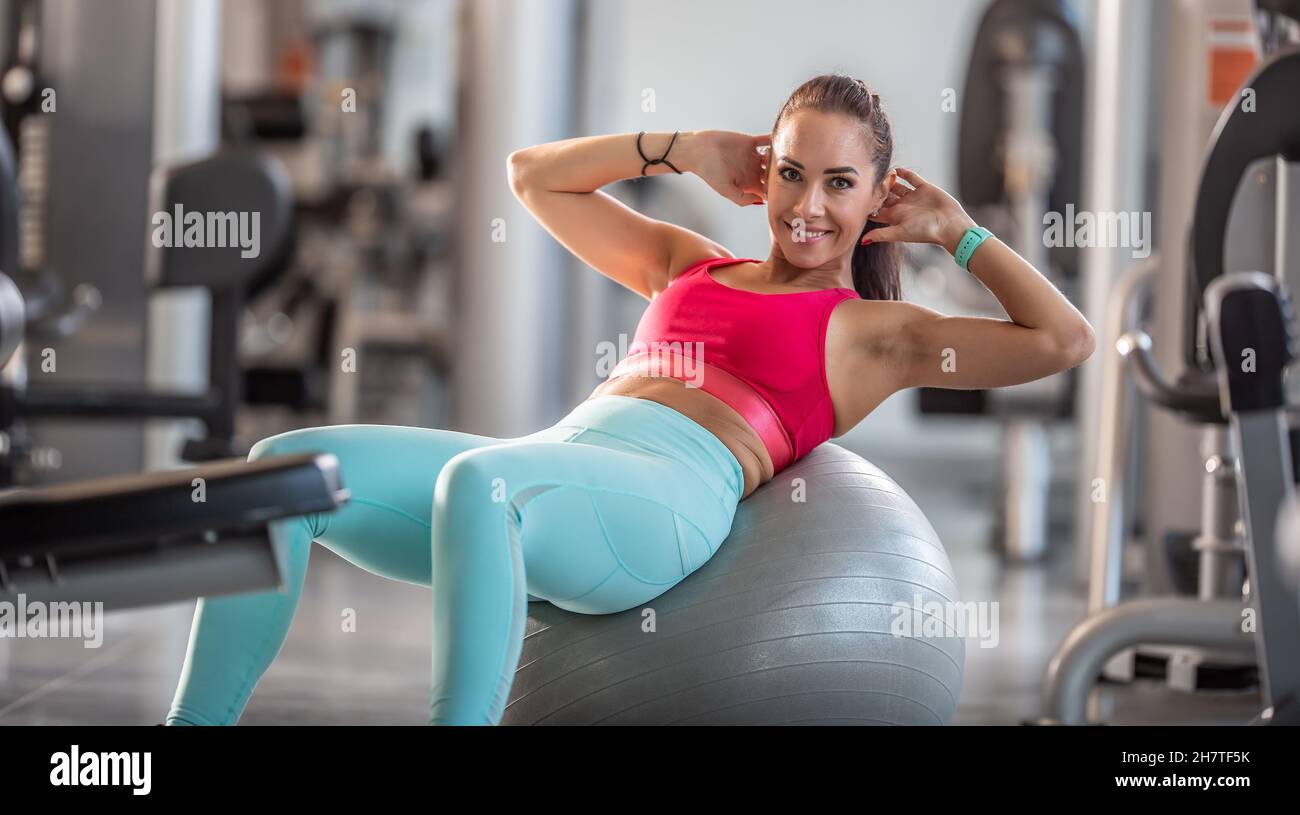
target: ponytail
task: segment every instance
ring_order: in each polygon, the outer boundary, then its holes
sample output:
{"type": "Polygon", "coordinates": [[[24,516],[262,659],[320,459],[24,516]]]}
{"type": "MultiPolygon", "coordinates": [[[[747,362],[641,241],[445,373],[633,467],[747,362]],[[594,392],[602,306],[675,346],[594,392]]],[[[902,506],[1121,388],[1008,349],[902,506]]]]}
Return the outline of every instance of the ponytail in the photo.
{"type": "MultiPolygon", "coordinates": [[[[901,279],[902,247],[894,242],[878,242],[864,246],[859,243],[854,250],[851,261],[852,277],[855,290],[865,300],[902,300],[901,279]]],[[[869,220],[858,240],[869,231],[885,227],[883,223],[869,220]]]]}

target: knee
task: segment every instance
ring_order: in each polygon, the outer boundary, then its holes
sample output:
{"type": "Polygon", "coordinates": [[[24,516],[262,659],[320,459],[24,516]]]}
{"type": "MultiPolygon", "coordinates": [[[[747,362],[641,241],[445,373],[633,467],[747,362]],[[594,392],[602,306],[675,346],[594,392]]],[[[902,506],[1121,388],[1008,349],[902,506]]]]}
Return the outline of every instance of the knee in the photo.
{"type": "MultiPolygon", "coordinates": [[[[247,459],[250,463],[264,458],[309,451],[326,451],[317,438],[312,440],[311,435],[314,428],[304,428],[263,438],[251,447],[247,459]]],[[[303,524],[313,540],[326,532],[328,514],[310,513],[305,515],[288,517],[272,521],[273,525],[284,525],[288,527],[298,524],[303,524]]]]}
{"type": "Polygon", "coordinates": [[[444,503],[454,495],[458,502],[473,501],[478,498],[496,503],[505,503],[508,499],[506,475],[491,450],[477,449],[464,451],[455,455],[446,462],[439,473],[435,486],[435,503],[444,503]]]}
{"type": "Polygon", "coordinates": [[[498,461],[480,451],[465,451],[450,458],[439,473],[434,487],[433,514],[434,528],[442,532],[433,536],[435,558],[440,557],[439,552],[451,553],[470,543],[480,546],[495,538],[487,533],[505,518],[512,533],[517,533],[522,524],[522,517],[513,501],[506,474],[498,461]]]}
{"type": "Polygon", "coordinates": [[[256,461],[269,456],[281,455],[289,452],[286,448],[287,439],[293,431],[264,438],[257,442],[252,446],[248,455],[248,462],[256,461]]]}
{"type": "Polygon", "coordinates": [[[288,431],[261,439],[252,446],[248,455],[248,461],[255,461],[270,456],[284,455],[300,452],[336,452],[326,442],[326,433],[331,429],[328,427],[310,427],[288,431]]]}

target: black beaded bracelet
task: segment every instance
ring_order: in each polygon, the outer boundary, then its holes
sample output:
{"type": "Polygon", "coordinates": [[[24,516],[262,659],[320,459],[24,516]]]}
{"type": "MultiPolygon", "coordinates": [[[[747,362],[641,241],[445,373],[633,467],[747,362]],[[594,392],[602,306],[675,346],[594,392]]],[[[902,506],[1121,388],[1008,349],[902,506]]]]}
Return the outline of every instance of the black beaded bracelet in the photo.
{"type": "Polygon", "coordinates": [[[647,158],[642,149],[641,140],[647,131],[642,131],[638,134],[637,141],[637,150],[642,159],[646,162],[641,172],[641,176],[646,176],[646,171],[650,165],[665,164],[678,174],[683,174],[672,163],[666,160],[666,158],[672,147],[680,131],[675,131],[671,141],[663,156],[657,159],[651,159],[647,158]]]}

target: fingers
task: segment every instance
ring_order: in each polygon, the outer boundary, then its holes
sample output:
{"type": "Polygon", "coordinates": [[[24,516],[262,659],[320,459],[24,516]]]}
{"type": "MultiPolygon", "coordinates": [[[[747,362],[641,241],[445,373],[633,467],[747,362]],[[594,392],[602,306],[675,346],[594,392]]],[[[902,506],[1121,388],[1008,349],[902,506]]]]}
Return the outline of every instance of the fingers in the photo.
{"type": "Polygon", "coordinates": [[[895,170],[897,175],[903,179],[914,188],[919,187],[927,183],[920,175],[909,169],[901,167],[896,167],[895,170]]]}
{"type": "Polygon", "coordinates": [[[760,178],[765,180],[770,160],[770,134],[761,134],[754,137],[755,149],[758,155],[758,161],[760,178]]]}
{"type": "Polygon", "coordinates": [[[899,168],[900,179],[892,187],[885,200],[881,205],[881,211],[897,205],[904,200],[911,193],[915,192],[915,187],[909,186],[906,179],[901,178],[902,172],[910,172],[899,168]]]}
{"type": "Polygon", "coordinates": [[[889,242],[903,238],[903,231],[901,227],[895,226],[887,226],[868,231],[860,241],[860,245],[889,242]]]}
{"type": "Polygon", "coordinates": [[[733,180],[731,187],[731,193],[727,197],[734,203],[740,206],[747,206],[764,202],[764,189],[761,177],[748,177],[746,178],[733,180]]]}
{"type": "Polygon", "coordinates": [[[900,200],[909,194],[915,192],[915,188],[909,186],[899,178],[890,191],[886,200],[890,198],[900,200]]]}
{"type": "Polygon", "coordinates": [[[875,212],[868,217],[870,221],[887,224],[893,224],[898,223],[900,219],[906,217],[906,213],[902,212],[895,208],[899,202],[896,198],[884,204],[875,212]]]}

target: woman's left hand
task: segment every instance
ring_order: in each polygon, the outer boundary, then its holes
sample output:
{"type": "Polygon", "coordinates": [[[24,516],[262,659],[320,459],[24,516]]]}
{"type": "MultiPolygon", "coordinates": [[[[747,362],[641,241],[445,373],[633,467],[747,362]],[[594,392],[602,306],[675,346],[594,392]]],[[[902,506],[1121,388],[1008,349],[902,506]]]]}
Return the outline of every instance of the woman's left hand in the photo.
{"type": "Polygon", "coordinates": [[[941,245],[953,252],[967,229],[976,225],[954,198],[936,185],[926,182],[919,174],[904,168],[896,168],[897,179],[886,200],[870,219],[887,225],[871,230],[863,236],[862,243],[889,242],[932,243],[941,245]]]}

